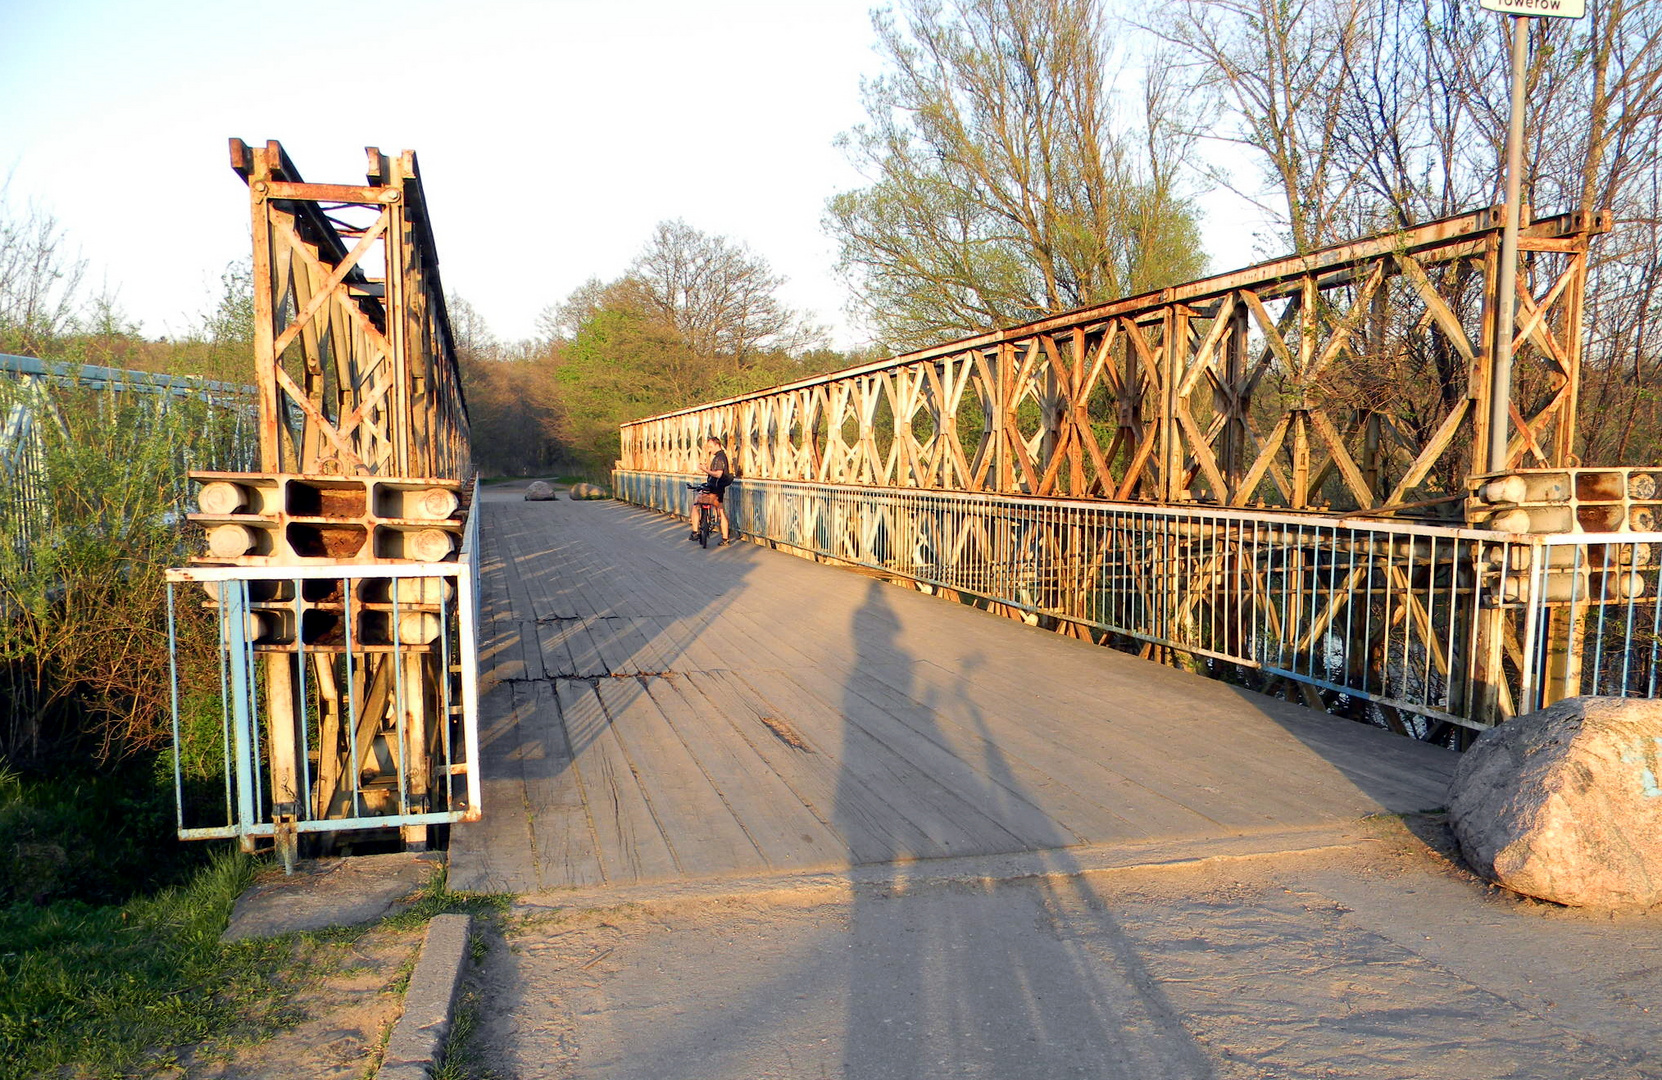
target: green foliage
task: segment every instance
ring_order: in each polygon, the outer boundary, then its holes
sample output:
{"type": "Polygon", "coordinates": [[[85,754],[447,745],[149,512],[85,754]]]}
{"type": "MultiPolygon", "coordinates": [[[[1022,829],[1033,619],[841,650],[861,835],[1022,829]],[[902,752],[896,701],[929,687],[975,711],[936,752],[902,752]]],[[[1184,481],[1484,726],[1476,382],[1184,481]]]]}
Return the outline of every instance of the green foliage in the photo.
{"type": "Polygon", "coordinates": [[[542,324],[549,334],[550,377],[536,388],[537,403],[552,419],[553,432],[563,446],[589,470],[608,469],[619,452],[619,424],[649,415],[748,392],[846,365],[849,358],[822,346],[822,333],[780,302],[776,294],[783,282],[763,260],[725,238],[706,235],[682,222],[662,222],[625,277],[609,283],[591,279],[563,304],[544,313],[542,324]]]}
{"type": "Polygon", "coordinates": [[[1107,40],[1101,0],[915,0],[874,17],[888,72],[867,87],[868,123],[847,134],[841,143],[871,183],[831,199],[825,224],[841,246],[841,267],[855,286],[861,308],[893,348],[916,347],[1197,277],[1205,262],[1194,211],[1176,183],[1189,145],[1178,94],[1161,65],[1153,63],[1141,89],[1142,114],[1134,125],[1114,116],[1107,40]]]}
{"type": "MultiPolygon", "coordinates": [[[[196,400],[85,391],[53,391],[50,407],[35,406],[43,448],[41,496],[26,545],[0,543],[0,693],[7,706],[0,728],[0,751],[21,761],[76,744],[101,760],[164,744],[170,731],[169,662],[165,569],[185,558],[184,473],[189,465],[224,460],[230,419],[196,400]]],[[[211,645],[212,624],[191,597],[176,606],[184,657],[198,657],[179,671],[184,704],[194,727],[210,722],[218,686],[211,645]]],[[[194,754],[193,762],[210,769],[211,754],[194,754]]]]}
{"type": "Polygon", "coordinates": [[[252,878],[256,864],[244,855],[223,855],[201,869],[188,884],[118,906],[96,907],[72,901],[43,907],[21,902],[0,909],[0,1080],[53,1075],[68,1067],[77,1076],[113,1077],[127,1074],[139,1065],[164,1063],[171,1048],[208,1039],[274,1013],[281,988],[271,979],[288,955],[287,941],[220,942],[234,900],[252,878]]]}
{"type": "Polygon", "coordinates": [[[582,322],[575,337],[566,345],[555,368],[552,388],[560,416],[561,432],[569,444],[604,462],[619,453],[619,423],[698,401],[711,380],[703,365],[672,328],[649,318],[642,309],[620,303],[597,310],[582,322]]]}
{"type": "Polygon", "coordinates": [[[481,918],[497,918],[506,912],[512,900],[511,893],[481,893],[453,890],[448,887],[447,870],[441,865],[429,877],[404,909],[384,919],[380,925],[392,928],[414,928],[424,926],[433,916],[441,914],[466,914],[481,918]]]}
{"type": "Polygon", "coordinates": [[[179,843],[174,835],[175,815],[171,754],[146,760],[142,755],[98,772],[70,762],[54,761],[51,768],[24,773],[0,763],[0,907],[16,902],[45,903],[68,899],[92,903],[118,903],[138,893],[177,883],[207,858],[205,845],[179,843]]]}

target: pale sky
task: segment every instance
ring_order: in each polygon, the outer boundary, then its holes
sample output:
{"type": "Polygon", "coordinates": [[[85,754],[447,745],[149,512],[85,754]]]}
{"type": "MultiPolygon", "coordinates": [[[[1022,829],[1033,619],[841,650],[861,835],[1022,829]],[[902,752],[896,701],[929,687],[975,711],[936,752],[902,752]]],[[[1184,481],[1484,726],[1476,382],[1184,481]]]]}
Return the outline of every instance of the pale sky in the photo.
{"type": "MultiPolygon", "coordinates": [[[[835,249],[820,224],[826,198],[861,182],[832,141],[862,119],[859,79],[879,72],[867,0],[411,0],[380,8],[305,0],[0,0],[0,171],[14,206],[33,200],[56,215],[85,259],[93,292],[105,281],[150,336],[183,332],[216,297],[221,269],[249,252],[247,188],[228,166],[227,139],[279,140],[308,181],[361,183],[366,145],[418,151],[446,285],[476,306],[499,338],[531,337],[537,312],[591,278],[620,275],[660,220],[681,217],[696,228],[742,241],[789,278],[785,300],[835,328],[840,346],[859,343],[844,317],[847,291],[834,274],[835,249]]],[[[1227,197],[1204,203],[1212,266],[1224,270],[1251,260],[1251,226],[1227,197]]]]}

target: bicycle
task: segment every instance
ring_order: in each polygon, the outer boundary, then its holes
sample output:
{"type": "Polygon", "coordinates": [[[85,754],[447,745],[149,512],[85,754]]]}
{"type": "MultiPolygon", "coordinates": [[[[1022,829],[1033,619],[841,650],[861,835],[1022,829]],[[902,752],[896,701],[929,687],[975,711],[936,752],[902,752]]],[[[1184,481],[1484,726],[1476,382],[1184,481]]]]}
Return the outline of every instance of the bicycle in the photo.
{"type": "Polygon", "coordinates": [[[716,510],[720,504],[713,489],[707,484],[690,484],[686,485],[689,490],[697,493],[693,505],[698,524],[693,532],[702,548],[707,548],[709,538],[714,528],[716,510]]]}

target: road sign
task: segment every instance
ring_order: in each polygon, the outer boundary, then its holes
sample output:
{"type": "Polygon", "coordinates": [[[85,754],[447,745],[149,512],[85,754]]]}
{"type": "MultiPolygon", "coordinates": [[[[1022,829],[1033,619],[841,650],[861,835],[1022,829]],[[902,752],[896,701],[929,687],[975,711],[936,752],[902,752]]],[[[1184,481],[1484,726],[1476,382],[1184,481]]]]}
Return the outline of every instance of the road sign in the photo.
{"type": "Polygon", "coordinates": [[[1481,8],[1517,16],[1567,18],[1581,18],[1585,16],[1586,0],[1480,0],[1481,8]]]}

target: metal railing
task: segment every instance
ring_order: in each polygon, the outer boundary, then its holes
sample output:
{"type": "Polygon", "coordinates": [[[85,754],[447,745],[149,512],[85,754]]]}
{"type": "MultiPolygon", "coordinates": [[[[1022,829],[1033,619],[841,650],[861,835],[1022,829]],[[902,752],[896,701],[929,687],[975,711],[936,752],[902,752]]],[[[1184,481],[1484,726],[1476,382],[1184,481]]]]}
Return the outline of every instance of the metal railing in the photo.
{"type": "Polygon", "coordinates": [[[256,838],[272,838],[287,860],[297,834],[400,828],[407,830],[479,819],[482,812],[478,738],[478,515],[470,513],[457,562],[195,567],[167,571],[177,828],[180,839],[236,837],[250,850],[256,838]],[[182,702],[180,624],[184,604],[200,603],[217,622],[218,673],[217,727],[207,736],[182,702]],[[201,752],[206,737],[223,759],[222,797],[205,801],[187,784],[186,748],[201,752]],[[293,717],[293,726],[274,722],[273,717],[293,717]],[[273,708],[273,693],[288,699],[273,708]]]}
{"type": "MultiPolygon", "coordinates": [[[[1657,681],[1658,568],[1653,557],[1662,532],[1523,537],[1486,531],[1313,515],[747,479],[734,483],[726,499],[737,528],[777,545],[910,580],[930,590],[960,593],[1289,681],[1327,694],[1324,706],[1412,734],[1428,736],[1445,723],[1475,729],[1571,693],[1651,694],[1657,681]]],[[[687,475],[618,471],[614,491],[625,501],[684,516],[687,512],[687,475]]]]}
{"type": "Polygon", "coordinates": [[[202,402],[206,436],[219,426],[219,452],[213,461],[191,461],[185,447],[180,449],[177,483],[180,503],[187,498],[186,472],[192,468],[250,469],[258,461],[256,388],[196,378],[45,360],[0,353],[0,374],[8,384],[0,389],[0,533],[24,559],[44,523],[45,463],[42,425],[65,424],[60,409],[69,402],[64,392],[89,392],[114,397],[137,396],[160,400],[164,409],[176,401],[202,402]]]}
{"type": "Polygon", "coordinates": [[[1662,549],[1662,533],[1582,533],[1534,537],[1527,567],[1510,581],[1507,590],[1529,598],[1521,634],[1526,676],[1520,696],[1520,711],[1529,711],[1563,698],[1583,695],[1655,698],[1662,680],[1662,566],[1656,557],[1662,549]]]}

